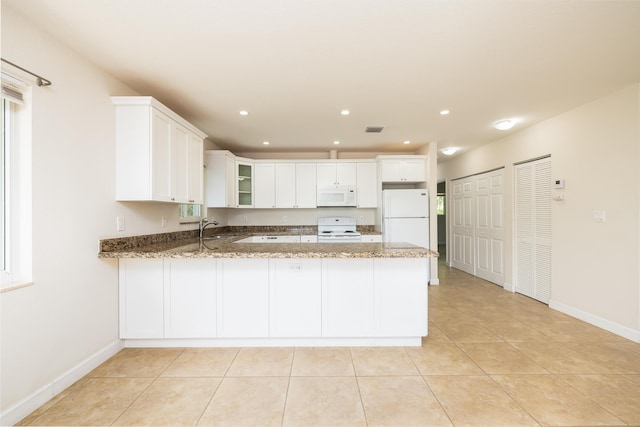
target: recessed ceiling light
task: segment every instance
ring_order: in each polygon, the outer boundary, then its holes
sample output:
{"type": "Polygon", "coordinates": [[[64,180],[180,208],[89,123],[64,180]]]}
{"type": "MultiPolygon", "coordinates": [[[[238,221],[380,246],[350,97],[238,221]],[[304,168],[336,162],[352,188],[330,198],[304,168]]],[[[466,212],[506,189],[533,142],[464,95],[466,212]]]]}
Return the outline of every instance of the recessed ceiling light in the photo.
{"type": "Polygon", "coordinates": [[[505,119],[498,121],[494,124],[494,128],[498,129],[499,130],[507,130],[512,128],[517,122],[517,120],[512,118],[513,119],[505,119]]]}
{"type": "Polygon", "coordinates": [[[244,110],[242,110],[238,113],[243,116],[247,116],[249,114],[248,111],[244,110]]]}
{"type": "Polygon", "coordinates": [[[460,148],[454,147],[448,147],[441,150],[442,153],[449,156],[455,154],[459,149],[460,148]]]}
{"type": "Polygon", "coordinates": [[[408,140],[406,140],[402,142],[404,143],[402,144],[408,144],[412,143],[408,140]]]}
{"type": "Polygon", "coordinates": [[[340,141],[336,140],[334,141],[333,142],[334,145],[339,145],[340,143],[340,141]]]}
{"type": "Polygon", "coordinates": [[[446,110],[441,110],[440,113],[440,115],[446,115],[450,114],[450,110],[448,110],[444,109],[446,110]]]}
{"type": "Polygon", "coordinates": [[[346,116],[350,114],[350,111],[346,109],[344,109],[341,111],[341,115],[346,116]]]}
{"type": "Polygon", "coordinates": [[[269,141],[263,141],[263,143],[261,144],[265,145],[269,145],[270,144],[269,141]]]}

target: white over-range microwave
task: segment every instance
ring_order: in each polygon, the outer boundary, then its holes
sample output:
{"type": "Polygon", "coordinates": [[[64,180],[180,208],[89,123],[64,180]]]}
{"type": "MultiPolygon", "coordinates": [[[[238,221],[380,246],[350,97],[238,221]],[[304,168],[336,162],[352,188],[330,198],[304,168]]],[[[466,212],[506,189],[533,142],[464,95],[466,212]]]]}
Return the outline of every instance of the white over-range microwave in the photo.
{"type": "Polygon", "coordinates": [[[317,192],[317,207],[334,207],[338,206],[347,207],[356,207],[356,186],[336,185],[332,186],[318,187],[317,192]]]}

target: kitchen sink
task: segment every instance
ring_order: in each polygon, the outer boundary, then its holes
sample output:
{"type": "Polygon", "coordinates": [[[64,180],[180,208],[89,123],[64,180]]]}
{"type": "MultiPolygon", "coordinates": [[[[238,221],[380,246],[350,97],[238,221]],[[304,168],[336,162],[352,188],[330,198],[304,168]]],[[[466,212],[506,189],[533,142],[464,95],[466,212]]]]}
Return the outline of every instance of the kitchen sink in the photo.
{"type": "Polygon", "coordinates": [[[221,235],[215,235],[201,237],[203,241],[220,240],[233,238],[238,236],[234,235],[229,235],[219,234],[221,235]]]}

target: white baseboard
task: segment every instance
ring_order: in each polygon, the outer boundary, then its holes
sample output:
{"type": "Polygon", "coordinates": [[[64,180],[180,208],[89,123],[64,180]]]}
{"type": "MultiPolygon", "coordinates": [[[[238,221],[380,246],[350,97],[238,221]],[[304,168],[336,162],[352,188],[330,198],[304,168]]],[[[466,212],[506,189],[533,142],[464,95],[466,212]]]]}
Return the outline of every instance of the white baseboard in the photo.
{"type": "Polygon", "coordinates": [[[433,278],[429,281],[429,285],[438,285],[440,284],[439,279],[439,278],[435,277],[437,278],[433,278]]]}
{"type": "Polygon", "coordinates": [[[506,290],[511,292],[515,292],[515,288],[513,284],[508,282],[504,282],[503,287],[506,290]]]}
{"type": "Polygon", "coordinates": [[[556,310],[581,320],[628,339],[640,343],[640,331],[632,329],[600,317],[564,304],[551,300],[549,303],[549,307],[556,310]]]}
{"type": "Polygon", "coordinates": [[[0,414],[0,425],[5,426],[15,424],[86,375],[105,361],[114,355],[124,347],[124,342],[121,340],[116,340],[102,349],[87,358],[69,370],[34,392],[16,404],[6,410],[0,414]]]}

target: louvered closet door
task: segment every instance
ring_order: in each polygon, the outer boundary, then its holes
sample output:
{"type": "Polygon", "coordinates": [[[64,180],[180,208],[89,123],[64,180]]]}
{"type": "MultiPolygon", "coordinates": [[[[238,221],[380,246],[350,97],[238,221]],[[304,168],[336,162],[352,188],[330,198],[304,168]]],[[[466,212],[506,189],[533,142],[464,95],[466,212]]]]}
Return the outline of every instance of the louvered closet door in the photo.
{"type": "Polygon", "coordinates": [[[515,236],[516,244],[515,267],[516,291],[545,303],[549,303],[551,287],[551,158],[549,157],[515,166],[515,236]]]}
{"type": "Polygon", "coordinates": [[[471,178],[452,181],[453,197],[452,209],[453,207],[452,236],[453,249],[452,252],[452,266],[470,274],[475,274],[474,261],[473,222],[474,214],[473,210],[474,204],[474,194],[473,183],[471,178]]]}

